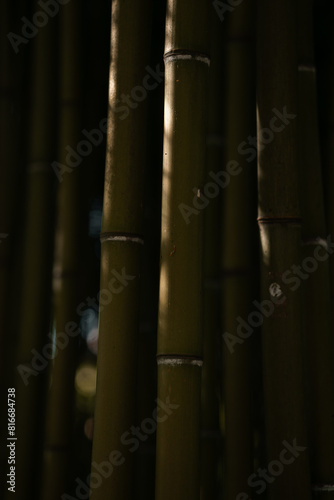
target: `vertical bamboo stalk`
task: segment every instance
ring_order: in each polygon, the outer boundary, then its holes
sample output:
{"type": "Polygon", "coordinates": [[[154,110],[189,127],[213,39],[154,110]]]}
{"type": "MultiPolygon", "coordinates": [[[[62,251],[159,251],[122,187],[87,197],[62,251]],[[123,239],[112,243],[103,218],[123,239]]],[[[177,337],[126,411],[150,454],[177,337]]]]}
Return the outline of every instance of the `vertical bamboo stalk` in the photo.
{"type": "Polygon", "coordinates": [[[255,44],[254,36],[255,2],[243,2],[226,20],[226,103],[224,127],[225,133],[225,168],[228,169],[229,162],[237,161],[234,168],[235,176],[231,176],[229,184],[223,192],[222,243],[222,285],[223,365],[223,396],[225,415],[225,428],[224,443],[225,459],[224,492],[227,498],[235,498],[241,491],[250,494],[250,488],[247,482],[252,470],[253,436],[251,398],[252,389],[251,356],[254,338],[258,332],[249,326],[253,338],[239,339],[239,343],[230,342],[227,338],[227,333],[237,336],[240,328],[237,318],[241,318],[247,323],[248,314],[253,310],[251,301],[255,299],[254,270],[256,260],[255,249],[256,220],[254,163],[255,153],[246,155],[240,148],[249,137],[254,135],[256,118],[255,111],[255,44]]]}
{"type": "MultiPolygon", "coordinates": [[[[17,283],[19,263],[21,257],[18,252],[20,238],[18,229],[22,215],[24,187],[24,166],[25,143],[23,134],[25,117],[24,108],[25,83],[27,64],[27,50],[21,50],[20,54],[15,53],[12,46],[7,38],[8,33],[15,31],[19,14],[23,13],[26,6],[25,0],[16,3],[2,2],[0,6],[0,35],[2,42],[0,50],[0,427],[3,431],[0,444],[0,465],[1,477],[5,478],[9,470],[7,451],[7,402],[8,388],[13,386],[15,375],[14,369],[15,363],[15,350],[17,339],[17,283]]],[[[8,484],[4,481],[0,489],[0,497],[2,487],[7,490],[8,484]]]]}
{"type": "MultiPolygon", "coordinates": [[[[220,203],[221,197],[217,187],[217,195],[204,210],[204,233],[203,306],[203,363],[201,389],[201,500],[217,498],[218,486],[218,471],[221,448],[221,435],[219,427],[219,372],[218,367],[220,359],[219,352],[220,343],[218,338],[219,330],[219,313],[220,281],[217,266],[219,262],[220,236],[218,229],[220,220],[220,203]]],[[[211,9],[211,18],[210,59],[208,109],[208,125],[206,145],[207,152],[205,181],[211,180],[210,172],[217,173],[220,169],[222,161],[222,104],[224,92],[221,91],[223,82],[222,47],[222,34],[221,23],[214,9],[211,9]]]]}
{"type": "MultiPolygon", "coordinates": [[[[29,41],[33,52],[31,72],[30,101],[29,136],[27,158],[27,189],[25,222],[25,234],[23,238],[23,275],[21,281],[22,298],[20,312],[19,341],[17,356],[18,369],[16,386],[16,429],[18,445],[16,451],[16,499],[36,498],[41,454],[41,437],[43,433],[43,420],[45,389],[44,382],[48,360],[43,353],[43,349],[49,340],[47,336],[50,324],[50,304],[53,245],[54,205],[54,174],[51,164],[55,157],[57,122],[56,117],[57,101],[56,97],[57,79],[54,71],[56,66],[56,20],[51,20],[47,27],[41,28],[35,38],[29,41]]],[[[34,13],[39,9],[37,1],[32,4],[34,13]]]]}
{"type": "Polygon", "coordinates": [[[284,466],[284,470],[268,486],[270,500],[304,498],[308,500],[311,496],[305,420],[305,407],[302,363],[301,306],[301,289],[289,286],[290,267],[301,263],[301,241],[297,152],[296,118],[297,106],[296,2],[289,0],[260,0],[258,4],[258,82],[257,95],[258,163],[258,220],[260,229],[262,272],[262,299],[278,301],[273,313],[264,319],[262,331],[264,381],[268,463],[279,458],[286,442],[291,445],[295,443],[300,447],[294,461],[284,466]],[[264,129],[272,128],[273,139],[262,148],[264,140],[268,135],[264,129]]]}
{"type": "MultiPolygon", "coordinates": [[[[307,396],[308,406],[312,489],[320,490],[322,484],[332,484],[334,476],[334,428],[333,424],[334,404],[334,377],[332,363],[333,344],[330,321],[330,299],[329,260],[315,259],[316,251],[321,239],[326,240],[325,218],[320,151],[318,136],[318,115],[316,93],[316,70],[314,65],[313,44],[313,1],[299,2],[298,87],[299,160],[300,164],[303,256],[305,280],[304,287],[304,326],[306,338],[308,392],[307,396]]],[[[334,498],[334,492],[319,492],[315,498],[334,498]]]]}
{"type": "Polygon", "coordinates": [[[91,499],[96,500],[110,498],[129,500],[133,494],[133,456],[128,447],[127,434],[135,423],[135,405],[137,350],[137,338],[139,322],[139,281],[142,235],[143,173],[146,154],[146,102],[140,102],[120,115],[118,103],[126,96],[135,95],[134,89],[143,82],[148,58],[150,29],[149,14],[150,2],[116,0],[112,5],[111,54],[109,101],[108,137],[101,242],[101,290],[113,290],[112,299],[109,303],[100,307],[97,386],[92,464],[92,473],[95,469],[95,464],[108,461],[113,464],[113,471],[98,488],[92,490],[91,499]]]}
{"type": "Polygon", "coordinates": [[[161,261],[157,358],[158,362],[158,399],[175,406],[169,409],[169,417],[157,423],[156,500],[189,498],[200,499],[200,413],[201,373],[203,345],[202,334],[202,215],[197,208],[191,219],[186,222],[182,208],[202,205],[202,195],[205,159],[206,115],[206,99],[209,62],[208,51],[209,14],[207,1],[198,0],[192,4],[191,10],[186,2],[178,0],[168,0],[167,7],[165,53],[165,97],[162,216],[161,233],[161,261]]]}
{"type": "MultiPolygon", "coordinates": [[[[50,378],[46,412],[41,499],[56,500],[66,491],[69,466],[69,452],[73,422],[74,375],[76,364],[76,355],[78,336],[67,335],[68,325],[76,319],[75,309],[78,304],[78,285],[80,226],[80,216],[79,181],[81,177],[80,165],[77,170],[64,174],[58,187],[57,200],[57,216],[53,281],[53,309],[55,329],[54,347],[55,351],[53,362],[49,374],[50,378]]],[[[65,148],[69,145],[75,149],[81,138],[81,113],[82,101],[80,88],[82,79],[81,72],[81,0],[73,0],[59,15],[59,31],[60,43],[59,48],[60,72],[59,153],[60,163],[66,165],[68,153],[65,148]]]]}

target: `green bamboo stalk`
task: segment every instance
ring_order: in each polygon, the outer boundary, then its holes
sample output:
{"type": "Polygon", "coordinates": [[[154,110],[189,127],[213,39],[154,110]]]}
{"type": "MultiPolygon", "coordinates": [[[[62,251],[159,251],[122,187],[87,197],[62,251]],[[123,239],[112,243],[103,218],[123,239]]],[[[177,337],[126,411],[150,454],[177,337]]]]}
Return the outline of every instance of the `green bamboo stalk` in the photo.
{"type": "MultiPolygon", "coordinates": [[[[306,273],[304,288],[304,326],[307,349],[307,374],[308,390],[307,397],[308,405],[311,472],[312,483],[318,488],[322,484],[332,484],[334,476],[334,430],[333,426],[334,402],[334,375],[331,361],[333,349],[330,318],[330,299],[329,260],[318,261],[314,272],[306,273]]],[[[298,89],[299,160],[300,164],[303,254],[304,262],[314,261],[314,252],[319,243],[319,239],[326,240],[325,216],[320,151],[318,136],[318,115],[316,93],[316,70],[314,65],[313,44],[313,1],[299,2],[298,89]]],[[[325,491],[317,493],[316,498],[334,498],[334,492],[325,491]]]]}
{"type": "Polygon", "coordinates": [[[207,3],[199,0],[192,4],[191,10],[186,2],[169,0],[167,4],[165,53],[165,99],[162,214],[161,235],[161,259],[158,336],[158,399],[164,402],[168,401],[175,406],[166,420],[157,424],[156,500],[189,498],[200,499],[200,416],[201,372],[203,347],[202,332],[202,214],[198,209],[187,223],[180,209],[193,210],[193,200],[197,206],[203,204],[202,192],[204,180],[206,124],[206,99],[209,62],[208,53],[209,12],[207,3]]]}
{"type": "Polygon", "coordinates": [[[97,489],[92,488],[91,500],[111,498],[122,500],[133,498],[133,453],[129,452],[126,433],[136,424],[135,418],[137,347],[137,338],[139,323],[139,278],[141,259],[143,186],[143,171],[146,154],[146,102],[139,102],[135,109],[128,108],[127,116],[118,112],[118,104],[124,96],[131,94],[134,88],[142,83],[148,59],[150,29],[149,2],[117,1],[112,3],[111,54],[107,153],[101,243],[101,290],[111,288],[114,292],[110,303],[100,308],[97,373],[97,386],[92,464],[92,471],[96,471],[94,464],[108,461],[113,463],[113,470],[97,489]]]}
{"type": "MultiPolygon", "coordinates": [[[[219,263],[220,235],[218,230],[220,218],[220,196],[216,196],[205,209],[204,218],[204,282],[203,305],[204,326],[203,333],[203,363],[201,389],[201,500],[217,498],[218,486],[218,472],[221,447],[221,436],[219,426],[219,383],[218,369],[219,357],[218,353],[220,344],[218,337],[219,327],[219,307],[220,287],[219,270],[217,273],[217,263],[219,263]]],[[[206,180],[210,179],[210,172],[217,173],[220,169],[222,161],[222,98],[225,93],[221,91],[223,82],[222,49],[222,35],[221,24],[216,12],[212,8],[211,14],[210,66],[209,79],[207,152],[206,167],[206,180]]]]}
{"type": "Polygon", "coordinates": [[[295,443],[301,447],[293,463],[284,466],[284,470],[268,486],[270,500],[282,499],[311,498],[307,441],[302,360],[301,309],[301,288],[291,290],[288,279],[291,266],[301,264],[301,227],[299,201],[299,183],[297,163],[297,133],[295,120],[297,108],[296,2],[288,0],[274,0],[270,2],[259,0],[258,5],[258,78],[257,101],[258,155],[258,220],[260,229],[262,274],[262,299],[278,301],[273,313],[263,321],[262,335],[267,447],[267,461],[278,460],[286,442],[291,445],[295,443]],[[262,129],[271,126],[276,131],[271,141],[263,146],[263,138],[268,137],[262,129]],[[280,115],[284,118],[273,118],[280,115]]]}
{"type": "Polygon", "coordinates": [[[254,42],[255,2],[243,2],[226,20],[226,71],[227,79],[225,119],[225,164],[237,159],[237,175],[231,178],[228,186],[223,193],[222,240],[222,314],[223,338],[223,396],[225,412],[225,424],[224,447],[225,455],[224,498],[235,498],[241,492],[252,493],[247,481],[252,471],[253,438],[251,396],[252,392],[251,352],[256,331],[252,333],[253,337],[232,345],[225,337],[227,332],[237,336],[238,316],[247,321],[248,314],[252,311],[252,301],[256,296],[254,269],[256,261],[256,237],[254,220],[256,216],[255,199],[254,155],[240,155],[240,145],[250,136],[254,136],[255,126],[255,46],[254,42]]]}
{"type": "MultiPolygon", "coordinates": [[[[56,98],[57,80],[54,73],[56,58],[56,23],[54,19],[46,29],[41,29],[37,36],[30,42],[33,53],[31,72],[30,117],[27,133],[29,134],[27,158],[27,189],[25,223],[25,234],[23,238],[23,274],[20,285],[22,296],[20,309],[19,342],[17,353],[17,365],[19,369],[15,385],[16,391],[16,432],[18,445],[16,451],[16,497],[20,500],[37,497],[36,489],[39,473],[44,402],[45,362],[37,362],[41,368],[40,372],[31,365],[33,357],[32,349],[36,349],[37,353],[41,354],[43,348],[48,342],[47,334],[49,329],[51,280],[53,246],[54,176],[50,163],[55,157],[56,135],[56,113],[57,103],[56,98]]],[[[34,2],[33,9],[38,10],[38,3],[34,2]]]]}
{"type": "MultiPolygon", "coordinates": [[[[76,308],[79,302],[78,286],[80,227],[80,214],[79,181],[82,176],[79,169],[65,174],[58,188],[57,198],[57,219],[53,282],[53,309],[55,329],[55,356],[49,374],[50,379],[47,400],[41,492],[41,499],[56,500],[67,490],[68,472],[70,468],[70,448],[73,420],[74,377],[76,364],[78,336],[67,336],[67,345],[64,346],[64,334],[69,324],[76,319],[76,308]],[[65,347],[57,349],[56,345],[65,347]]],[[[82,101],[80,88],[82,79],[81,70],[81,40],[82,6],[80,0],[72,0],[70,4],[59,13],[60,64],[59,161],[66,166],[68,153],[65,148],[70,145],[75,148],[81,138],[81,113],[82,101]]]]}

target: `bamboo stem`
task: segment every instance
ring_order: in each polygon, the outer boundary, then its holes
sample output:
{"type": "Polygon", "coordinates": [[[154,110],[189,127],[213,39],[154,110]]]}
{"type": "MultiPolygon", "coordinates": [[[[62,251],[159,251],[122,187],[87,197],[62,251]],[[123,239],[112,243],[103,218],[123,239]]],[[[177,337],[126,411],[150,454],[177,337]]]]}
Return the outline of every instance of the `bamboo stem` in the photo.
{"type": "Polygon", "coordinates": [[[288,0],[274,0],[270,2],[260,0],[258,4],[258,86],[257,90],[258,168],[259,206],[258,210],[261,244],[262,278],[262,298],[279,302],[270,316],[263,319],[262,337],[267,445],[267,457],[268,463],[279,458],[285,442],[303,447],[294,462],[286,466],[283,472],[268,487],[270,500],[305,498],[311,498],[307,436],[305,425],[305,408],[302,360],[301,309],[301,289],[292,289],[286,278],[291,266],[301,263],[300,232],[300,221],[296,125],[297,99],[296,2],[288,0]],[[271,125],[281,129],[265,147],[260,147],[266,134],[262,130],[271,125]],[[277,292],[271,292],[278,285],[277,292]]]}
{"type": "MultiPolygon", "coordinates": [[[[332,484],[334,476],[334,430],[333,426],[334,402],[334,375],[332,367],[332,351],[333,346],[330,323],[330,300],[329,261],[318,262],[316,272],[308,273],[304,286],[304,327],[306,339],[308,392],[307,397],[308,402],[311,472],[312,484],[332,484]]],[[[318,238],[326,239],[321,164],[318,135],[318,127],[316,93],[316,73],[313,54],[313,1],[299,2],[299,35],[298,86],[299,106],[298,110],[300,175],[301,181],[303,257],[305,262],[312,261],[318,238]]],[[[334,493],[325,493],[316,495],[316,498],[334,498],[334,493]]]]}
{"type": "Polygon", "coordinates": [[[113,452],[117,454],[117,465],[110,476],[104,479],[100,487],[92,490],[91,499],[96,500],[114,497],[120,500],[131,500],[133,493],[133,469],[134,455],[129,450],[125,435],[135,424],[135,406],[137,355],[137,340],[139,324],[139,278],[141,263],[143,184],[143,172],[146,155],[146,102],[140,102],[134,109],[128,109],[128,115],[122,120],[117,112],[119,101],[143,81],[148,58],[150,27],[149,2],[116,0],[112,5],[111,52],[107,153],[101,243],[101,290],[110,286],[115,290],[110,303],[100,308],[97,372],[97,386],[92,464],[114,459],[113,452]]]}
{"type": "Polygon", "coordinates": [[[189,11],[187,3],[177,0],[168,0],[167,7],[165,53],[165,99],[162,216],[161,233],[161,259],[158,338],[158,399],[171,402],[174,410],[165,421],[158,423],[157,434],[156,500],[193,498],[200,499],[200,416],[201,372],[203,347],[202,332],[202,214],[198,213],[186,224],[179,208],[181,203],[190,206],[199,199],[204,179],[206,123],[206,98],[209,63],[207,35],[209,31],[208,4],[201,0],[197,0],[189,11]]]}
{"type": "MultiPolygon", "coordinates": [[[[44,348],[49,342],[47,335],[50,325],[51,279],[53,247],[54,203],[54,174],[50,165],[55,157],[57,117],[56,116],[57,102],[56,98],[57,82],[54,71],[56,62],[56,19],[45,29],[41,29],[37,37],[29,42],[33,52],[30,106],[28,151],[27,156],[27,186],[25,235],[23,239],[23,259],[22,294],[17,357],[17,365],[19,369],[15,386],[17,403],[16,410],[17,419],[16,426],[18,443],[16,459],[16,482],[17,486],[16,497],[20,500],[37,497],[37,493],[41,455],[41,440],[43,433],[43,421],[45,394],[45,378],[48,361],[42,353],[44,348]],[[44,361],[34,362],[33,348],[42,356],[44,361]],[[37,371],[32,364],[41,368],[37,371]]],[[[34,2],[33,6],[37,11],[38,3],[34,2]]]]}
{"type": "MultiPolygon", "coordinates": [[[[55,329],[54,345],[56,352],[49,374],[50,380],[47,402],[41,494],[41,500],[58,500],[67,488],[69,465],[69,451],[73,422],[74,377],[78,336],[67,336],[68,342],[64,348],[56,347],[63,345],[67,324],[74,321],[76,317],[75,309],[78,304],[78,277],[80,229],[80,216],[79,181],[82,171],[76,170],[65,175],[58,187],[57,214],[53,286],[53,306],[55,329]]],[[[81,83],[81,56],[80,52],[81,42],[81,3],[77,0],[73,0],[60,14],[60,89],[59,156],[61,164],[66,164],[67,146],[79,144],[81,133],[81,110],[82,102],[80,89],[81,83]]]]}

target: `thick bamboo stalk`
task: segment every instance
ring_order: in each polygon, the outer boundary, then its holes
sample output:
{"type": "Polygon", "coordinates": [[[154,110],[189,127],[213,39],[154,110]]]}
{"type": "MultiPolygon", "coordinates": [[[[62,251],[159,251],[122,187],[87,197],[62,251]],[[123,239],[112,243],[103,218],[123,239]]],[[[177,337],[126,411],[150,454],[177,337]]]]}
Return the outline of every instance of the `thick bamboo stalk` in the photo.
{"type": "MultiPolygon", "coordinates": [[[[50,323],[50,300],[53,245],[54,195],[54,175],[51,164],[55,156],[57,122],[56,117],[57,101],[56,97],[57,81],[54,71],[56,63],[56,19],[48,24],[47,29],[41,29],[36,37],[29,41],[33,53],[31,70],[30,95],[30,114],[28,131],[29,135],[27,157],[27,189],[25,221],[25,233],[23,237],[23,274],[20,287],[22,292],[20,311],[19,342],[17,354],[16,407],[16,429],[18,445],[16,451],[16,480],[17,490],[15,494],[18,500],[36,498],[41,455],[41,438],[43,434],[43,420],[45,389],[45,377],[48,360],[43,353],[43,348],[49,343],[48,334],[50,323]]],[[[38,3],[34,2],[33,9],[38,10],[38,3]]]]}
{"type": "Polygon", "coordinates": [[[202,337],[202,213],[196,208],[191,219],[186,222],[182,208],[202,205],[202,193],[204,181],[206,122],[206,98],[209,63],[208,50],[209,14],[207,1],[198,0],[192,4],[191,11],[186,1],[170,0],[167,4],[165,55],[165,99],[162,214],[161,235],[161,259],[158,336],[158,399],[173,405],[168,418],[158,423],[157,434],[156,500],[189,498],[200,499],[200,413],[201,375],[203,344],[202,337]]]}
{"type": "Polygon", "coordinates": [[[97,489],[92,487],[91,500],[115,498],[122,500],[133,498],[133,447],[127,433],[131,434],[131,428],[137,424],[135,418],[137,347],[137,340],[139,324],[139,279],[141,258],[143,186],[143,171],[146,154],[146,102],[137,102],[135,107],[128,107],[126,113],[119,114],[119,101],[125,97],[134,94],[143,81],[147,64],[150,37],[149,2],[117,1],[112,3],[111,54],[109,101],[108,138],[101,243],[101,290],[109,290],[112,298],[110,302],[100,307],[97,386],[92,464],[92,472],[96,470],[94,464],[108,461],[113,470],[97,489]]]}
{"type": "MultiPolygon", "coordinates": [[[[81,177],[80,169],[64,174],[58,187],[57,200],[57,216],[53,281],[53,313],[55,329],[55,356],[49,374],[50,379],[47,400],[41,494],[41,500],[58,500],[67,489],[68,473],[70,466],[70,446],[73,423],[74,376],[78,341],[78,335],[64,337],[68,324],[76,320],[76,308],[79,302],[78,285],[79,256],[80,231],[80,214],[79,181],[81,177]]],[[[60,14],[59,37],[60,76],[59,147],[59,162],[66,165],[68,153],[66,149],[70,144],[75,149],[81,138],[81,110],[82,104],[81,93],[81,26],[82,20],[80,0],[73,0],[60,14]]]]}
{"type": "Polygon", "coordinates": [[[271,484],[265,483],[271,500],[282,499],[311,498],[307,436],[305,422],[305,409],[302,358],[303,347],[301,329],[301,288],[291,287],[289,279],[290,267],[301,263],[301,228],[299,201],[299,183],[297,157],[296,115],[297,111],[296,2],[289,0],[274,0],[270,2],[260,0],[258,4],[258,78],[257,101],[258,155],[258,210],[261,245],[262,277],[262,299],[276,301],[277,305],[272,313],[263,319],[262,336],[268,468],[271,484]],[[299,446],[289,463],[279,465],[280,474],[275,473],[279,468],[269,467],[272,460],[280,460],[285,444],[299,446]],[[264,140],[268,143],[260,147],[264,140]],[[266,141],[270,135],[271,141],[266,141]]]}
{"type": "Polygon", "coordinates": [[[256,263],[255,224],[256,215],[255,200],[254,155],[244,154],[240,147],[249,136],[254,136],[256,118],[255,113],[255,45],[254,41],[255,2],[245,2],[237,8],[226,21],[226,69],[227,81],[225,123],[225,164],[237,159],[236,175],[230,179],[230,183],[223,193],[222,246],[222,282],[223,368],[223,376],[225,419],[225,432],[224,439],[225,461],[224,492],[227,498],[234,498],[242,492],[252,493],[247,481],[252,471],[253,437],[251,397],[252,389],[251,356],[253,341],[258,332],[252,332],[253,338],[245,339],[239,344],[232,345],[225,336],[227,332],[237,336],[238,317],[247,320],[248,315],[252,310],[252,302],[256,297],[257,290],[254,283],[256,263]]]}
{"type": "MultiPolygon", "coordinates": [[[[219,271],[216,266],[219,264],[220,234],[218,230],[220,218],[220,204],[221,196],[217,195],[204,210],[204,259],[203,326],[203,363],[201,389],[201,500],[217,498],[218,490],[218,470],[221,460],[221,435],[219,427],[219,357],[219,309],[220,287],[219,271]]],[[[207,147],[206,168],[206,183],[210,178],[210,172],[216,173],[220,170],[222,161],[222,103],[224,92],[221,91],[223,82],[222,47],[222,33],[221,24],[216,12],[212,8],[211,15],[210,63],[209,81],[207,147]]]]}
{"type": "MultiPolygon", "coordinates": [[[[326,235],[321,162],[318,135],[318,115],[316,93],[316,72],[313,53],[313,1],[299,2],[298,87],[298,98],[299,158],[301,185],[301,202],[303,253],[305,277],[304,288],[304,325],[307,349],[307,397],[308,405],[312,488],[320,489],[322,484],[333,484],[334,472],[334,427],[333,423],[334,405],[334,376],[332,362],[333,344],[330,319],[330,299],[329,260],[315,261],[314,253],[319,244],[319,239],[326,240],[326,235]]],[[[334,492],[320,491],[315,498],[334,498],[334,492]]]]}

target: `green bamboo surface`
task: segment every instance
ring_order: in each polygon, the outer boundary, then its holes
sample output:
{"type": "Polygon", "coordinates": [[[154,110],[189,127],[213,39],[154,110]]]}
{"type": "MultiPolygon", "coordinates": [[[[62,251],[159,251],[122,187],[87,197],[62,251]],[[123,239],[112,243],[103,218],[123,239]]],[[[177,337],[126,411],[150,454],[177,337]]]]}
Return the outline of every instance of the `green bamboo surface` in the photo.
{"type": "Polygon", "coordinates": [[[160,285],[158,337],[158,398],[163,401],[168,400],[177,406],[165,421],[157,423],[156,500],[189,498],[200,499],[200,418],[201,372],[203,346],[202,331],[202,246],[203,231],[202,213],[193,216],[187,225],[179,208],[181,203],[192,206],[193,199],[199,201],[204,181],[206,122],[206,100],[209,65],[208,52],[209,14],[207,2],[197,0],[190,11],[186,2],[169,0],[167,4],[165,53],[165,100],[162,196],[160,285]]]}
{"type": "MultiPolygon", "coordinates": [[[[307,434],[306,428],[302,353],[303,349],[301,323],[301,288],[293,290],[283,277],[293,264],[301,263],[301,230],[299,200],[299,182],[297,156],[297,133],[295,116],[274,137],[258,155],[258,208],[261,248],[262,276],[262,299],[271,299],[274,293],[280,302],[270,316],[264,319],[262,331],[264,383],[268,463],[278,458],[284,446],[283,442],[296,443],[304,448],[292,463],[284,467],[284,471],[268,486],[269,500],[304,498],[311,499],[307,434]],[[272,283],[276,283],[280,288],[273,292],[272,283]]],[[[296,1],[275,1],[269,3],[261,0],[258,4],[258,58],[257,119],[258,135],[263,127],[268,127],[276,109],[282,113],[286,106],[287,114],[297,114],[296,1]]]]}
{"type": "Polygon", "coordinates": [[[129,109],[128,116],[123,119],[117,112],[117,104],[123,93],[130,94],[133,88],[141,84],[145,75],[145,67],[148,62],[150,27],[149,2],[132,2],[128,0],[112,2],[111,55],[109,98],[108,138],[101,243],[101,272],[100,289],[107,289],[116,272],[131,277],[115,284],[117,291],[109,304],[100,309],[99,324],[99,341],[97,387],[92,461],[99,463],[108,459],[113,451],[119,452],[120,459],[109,477],[105,478],[99,488],[92,490],[91,496],[93,500],[112,498],[123,500],[133,498],[133,473],[134,455],[129,451],[129,447],[121,441],[123,434],[136,425],[135,403],[137,364],[137,352],[139,321],[139,284],[142,246],[140,241],[142,231],[143,171],[146,159],[146,103],[141,101],[135,109],[129,109]]]}

